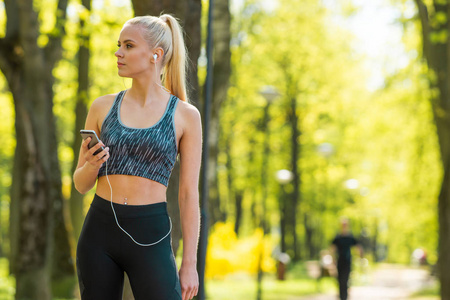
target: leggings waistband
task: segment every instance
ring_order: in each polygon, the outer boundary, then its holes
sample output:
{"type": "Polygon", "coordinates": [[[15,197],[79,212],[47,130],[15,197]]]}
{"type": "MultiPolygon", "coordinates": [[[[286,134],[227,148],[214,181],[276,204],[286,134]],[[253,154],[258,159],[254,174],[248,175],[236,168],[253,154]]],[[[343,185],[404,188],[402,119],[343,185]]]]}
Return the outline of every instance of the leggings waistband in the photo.
{"type": "MultiPolygon", "coordinates": [[[[125,218],[129,218],[144,217],[156,215],[168,215],[167,210],[167,202],[160,202],[151,204],[141,205],[127,205],[115,203],[113,202],[114,209],[118,217],[125,218]]],[[[95,194],[94,198],[91,204],[91,207],[99,210],[109,215],[113,214],[110,201],[103,198],[95,194]]]]}

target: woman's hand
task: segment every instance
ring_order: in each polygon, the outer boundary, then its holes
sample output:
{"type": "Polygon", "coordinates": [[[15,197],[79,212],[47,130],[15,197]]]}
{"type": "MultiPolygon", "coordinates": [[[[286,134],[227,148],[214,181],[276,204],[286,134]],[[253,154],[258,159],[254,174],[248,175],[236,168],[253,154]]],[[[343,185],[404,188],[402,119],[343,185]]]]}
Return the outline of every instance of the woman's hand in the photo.
{"type": "Polygon", "coordinates": [[[92,169],[96,170],[100,169],[100,168],[105,161],[109,158],[109,147],[106,147],[105,146],[101,141],[91,148],[89,150],[88,146],[91,139],[89,136],[88,138],[83,141],[81,148],[82,153],[80,154],[83,156],[86,161],[86,165],[91,167],[92,169]],[[105,147],[104,150],[95,155],[94,154],[97,150],[101,148],[102,147],[105,147]]]}
{"type": "Polygon", "coordinates": [[[196,296],[198,292],[199,282],[197,270],[195,265],[189,266],[185,266],[182,264],[179,271],[180,280],[182,295],[182,300],[189,300],[196,296]]]}

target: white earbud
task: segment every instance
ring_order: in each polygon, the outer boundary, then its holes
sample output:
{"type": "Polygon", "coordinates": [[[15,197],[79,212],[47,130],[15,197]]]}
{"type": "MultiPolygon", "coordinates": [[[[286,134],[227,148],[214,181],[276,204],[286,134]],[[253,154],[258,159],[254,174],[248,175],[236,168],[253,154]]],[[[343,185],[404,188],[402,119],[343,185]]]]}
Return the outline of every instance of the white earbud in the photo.
{"type": "MultiPolygon", "coordinates": [[[[161,87],[161,89],[165,91],[170,94],[172,92],[169,90],[165,87],[161,85],[157,82],[155,82],[157,85],[161,87]]],[[[156,65],[157,57],[158,59],[158,54],[154,54],[153,57],[155,61],[155,63],[156,65]]],[[[155,65],[155,75],[157,79],[158,77],[157,66],[155,65]]]]}

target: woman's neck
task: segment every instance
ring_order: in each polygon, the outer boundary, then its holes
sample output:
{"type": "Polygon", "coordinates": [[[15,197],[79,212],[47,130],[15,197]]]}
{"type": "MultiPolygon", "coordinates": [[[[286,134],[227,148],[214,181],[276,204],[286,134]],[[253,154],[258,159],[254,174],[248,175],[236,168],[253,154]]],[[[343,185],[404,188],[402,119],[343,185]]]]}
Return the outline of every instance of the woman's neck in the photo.
{"type": "Polygon", "coordinates": [[[150,104],[155,101],[160,101],[168,97],[169,93],[165,91],[155,82],[151,80],[141,80],[134,78],[133,79],[131,88],[127,92],[130,97],[131,98],[138,102],[143,106],[150,104]]]}

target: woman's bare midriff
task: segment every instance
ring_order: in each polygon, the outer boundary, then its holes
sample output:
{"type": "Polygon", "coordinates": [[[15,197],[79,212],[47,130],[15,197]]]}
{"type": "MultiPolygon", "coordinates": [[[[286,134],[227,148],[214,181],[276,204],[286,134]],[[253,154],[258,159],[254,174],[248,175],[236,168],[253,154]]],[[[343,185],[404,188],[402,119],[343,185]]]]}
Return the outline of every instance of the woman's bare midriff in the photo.
{"type": "MultiPolygon", "coordinates": [[[[137,176],[123,175],[108,175],[108,177],[112,187],[113,197],[113,202],[121,204],[134,205],[143,205],[157,203],[166,201],[166,192],[167,188],[162,184],[152,180],[137,176]]],[[[105,199],[110,200],[111,196],[111,192],[107,180],[106,176],[101,176],[98,180],[97,185],[96,194],[105,199]]]]}

